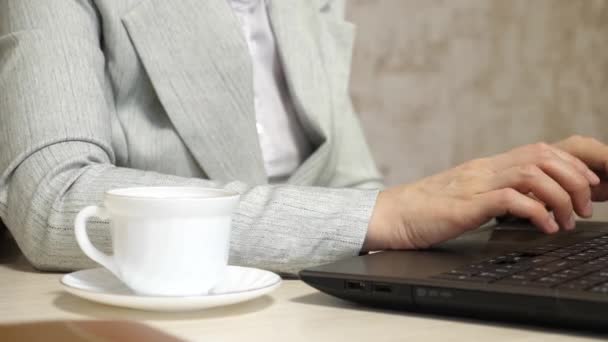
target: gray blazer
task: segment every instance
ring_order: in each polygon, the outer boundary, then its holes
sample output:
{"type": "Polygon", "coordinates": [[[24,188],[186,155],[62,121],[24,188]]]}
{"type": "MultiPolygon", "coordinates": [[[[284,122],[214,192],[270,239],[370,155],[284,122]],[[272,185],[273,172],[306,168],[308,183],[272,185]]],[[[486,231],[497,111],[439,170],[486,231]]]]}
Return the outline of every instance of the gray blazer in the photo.
{"type": "MultiPolygon", "coordinates": [[[[37,268],[47,270],[68,270],[94,266],[77,247],[73,232],[73,217],[83,206],[101,203],[104,191],[112,188],[148,185],[194,185],[236,189],[243,197],[234,218],[230,263],[287,272],[359,253],[381,181],[348,97],[348,86],[354,28],[342,19],[343,1],[321,0],[273,0],[268,8],[290,91],[299,119],[316,150],[283,185],[268,185],[255,126],[251,62],[240,27],[226,0],[0,0],[0,216],[29,261],[37,268]]],[[[92,223],[88,231],[97,245],[109,252],[111,244],[107,221],[92,223]]]]}

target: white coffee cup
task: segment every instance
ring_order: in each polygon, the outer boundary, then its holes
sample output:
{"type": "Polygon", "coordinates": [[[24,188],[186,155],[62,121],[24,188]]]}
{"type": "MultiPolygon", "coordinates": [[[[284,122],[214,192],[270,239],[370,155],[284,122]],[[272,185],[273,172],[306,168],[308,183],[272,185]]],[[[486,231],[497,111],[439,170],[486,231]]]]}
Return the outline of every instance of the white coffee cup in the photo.
{"type": "Polygon", "coordinates": [[[237,193],[225,190],[191,187],[137,187],[111,190],[105,193],[103,207],[89,206],[80,211],[75,220],[75,231],[77,242],[86,255],[106,268],[138,294],[157,296],[189,296],[206,294],[220,281],[227,267],[232,214],[238,203],[239,197],[237,193]],[[113,256],[103,253],[93,246],[88,237],[86,230],[86,221],[91,217],[110,220],[113,249],[113,256]]]}

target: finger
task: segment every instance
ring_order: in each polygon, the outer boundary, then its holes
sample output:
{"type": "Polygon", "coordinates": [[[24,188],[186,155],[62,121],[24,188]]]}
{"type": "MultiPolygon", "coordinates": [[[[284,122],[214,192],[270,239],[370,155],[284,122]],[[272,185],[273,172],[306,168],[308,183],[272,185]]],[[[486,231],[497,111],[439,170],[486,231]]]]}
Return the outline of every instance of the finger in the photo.
{"type": "Polygon", "coordinates": [[[538,144],[529,145],[520,147],[499,155],[494,158],[494,166],[499,170],[519,165],[536,164],[540,161],[557,157],[562,159],[572,165],[572,167],[583,175],[588,180],[589,184],[594,185],[599,183],[599,179],[597,175],[589,169],[589,168],[584,162],[567,152],[548,144],[542,143],[536,143],[538,144]]]}
{"type": "Polygon", "coordinates": [[[502,188],[504,189],[495,190],[475,195],[475,203],[481,215],[488,217],[495,217],[510,214],[519,217],[528,219],[543,232],[551,234],[556,232],[560,229],[554,219],[542,204],[511,188],[502,188]]]}
{"type": "Polygon", "coordinates": [[[585,177],[584,177],[569,163],[560,158],[546,158],[537,164],[539,168],[552,178],[559,183],[559,185],[567,191],[570,195],[575,212],[583,217],[588,217],[592,216],[591,189],[589,183],[585,177]]]}
{"type": "MultiPolygon", "coordinates": [[[[608,152],[608,146],[597,140],[592,138],[579,137],[575,137],[563,142],[565,145],[567,142],[567,151],[578,158],[591,168],[604,174],[607,172],[608,152]]],[[[560,142],[556,145],[560,148],[560,142]]]]}
{"type": "MultiPolygon", "coordinates": [[[[560,225],[569,230],[574,228],[575,221],[573,210],[573,204],[569,193],[558,183],[554,179],[550,177],[538,167],[533,165],[513,167],[497,174],[492,181],[491,190],[496,190],[504,188],[512,188],[523,194],[531,193],[541,202],[540,205],[546,204],[553,209],[555,218],[560,225]]],[[[523,195],[529,198],[531,198],[527,195],[523,195]]]]}
{"type": "Polygon", "coordinates": [[[565,151],[553,146],[551,146],[553,152],[559,157],[564,160],[568,162],[578,171],[585,176],[591,185],[596,185],[600,183],[600,179],[597,174],[592,171],[589,167],[578,158],[565,151]]]}
{"type": "MultiPolygon", "coordinates": [[[[547,207],[546,203],[543,202],[531,192],[527,192],[529,193],[524,194],[528,197],[538,202],[547,208],[547,207]]],[[[495,218],[498,221],[507,221],[516,219],[519,220],[519,218],[515,218],[515,217],[511,215],[507,215],[505,216],[499,216],[495,218]]]]}
{"type": "Polygon", "coordinates": [[[581,216],[588,217],[592,215],[591,192],[589,181],[570,163],[562,159],[555,153],[549,145],[545,144],[538,144],[519,148],[505,154],[500,155],[496,158],[495,167],[504,166],[507,168],[524,164],[519,164],[526,161],[539,167],[547,174],[558,182],[571,196],[575,211],[581,216]]]}
{"type": "Polygon", "coordinates": [[[529,197],[537,201],[546,206],[546,205],[547,204],[542,201],[531,192],[527,193],[526,195],[529,197]]]}
{"type": "Polygon", "coordinates": [[[538,143],[537,144],[522,146],[503,153],[499,154],[492,158],[493,164],[496,169],[496,171],[520,165],[534,164],[539,160],[549,155],[553,154],[549,144],[538,143]]]}

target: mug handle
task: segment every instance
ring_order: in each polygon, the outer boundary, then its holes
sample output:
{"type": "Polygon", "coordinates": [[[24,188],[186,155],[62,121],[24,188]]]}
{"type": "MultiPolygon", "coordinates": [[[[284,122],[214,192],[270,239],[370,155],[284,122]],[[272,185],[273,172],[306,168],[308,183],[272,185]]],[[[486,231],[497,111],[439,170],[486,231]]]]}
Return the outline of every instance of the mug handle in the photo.
{"type": "Polygon", "coordinates": [[[97,206],[88,206],[81,210],[77,215],[75,219],[75,231],[76,239],[80,247],[86,255],[109,270],[115,275],[118,276],[118,272],[114,258],[100,251],[91,243],[86,230],[87,220],[91,217],[97,217],[103,219],[108,219],[109,217],[107,210],[105,208],[97,206]]]}

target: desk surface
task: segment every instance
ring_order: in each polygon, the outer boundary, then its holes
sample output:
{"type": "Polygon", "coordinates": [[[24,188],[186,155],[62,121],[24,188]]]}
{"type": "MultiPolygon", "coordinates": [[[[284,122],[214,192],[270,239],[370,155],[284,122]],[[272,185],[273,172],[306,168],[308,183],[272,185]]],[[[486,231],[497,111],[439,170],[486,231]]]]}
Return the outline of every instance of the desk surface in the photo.
{"type": "Polygon", "coordinates": [[[34,272],[20,256],[0,259],[0,323],[42,320],[73,319],[125,319],[139,321],[188,340],[224,341],[304,341],[317,340],[360,341],[364,340],[381,341],[513,341],[592,341],[603,340],[598,336],[504,324],[421,315],[369,309],[342,301],[321,293],[296,280],[288,280],[276,291],[270,295],[242,304],[190,313],[165,314],[124,309],[89,302],[64,292],[59,283],[60,274],[34,272]]]}

